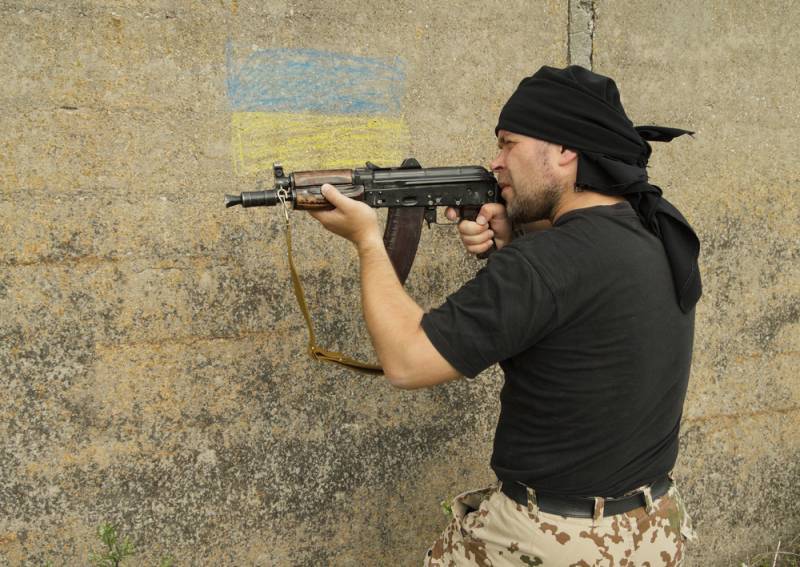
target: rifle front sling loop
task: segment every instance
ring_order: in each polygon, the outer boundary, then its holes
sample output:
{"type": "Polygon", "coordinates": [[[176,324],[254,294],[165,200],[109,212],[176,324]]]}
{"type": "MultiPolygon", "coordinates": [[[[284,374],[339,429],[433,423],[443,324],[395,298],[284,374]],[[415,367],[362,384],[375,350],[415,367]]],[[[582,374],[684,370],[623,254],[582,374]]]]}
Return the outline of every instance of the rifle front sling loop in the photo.
{"type": "Polygon", "coordinates": [[[306,323],[309,335],[308,350],[310,356],[317,360],[335,363],[363,373],[374,374],[382,374],[383,370],[381,366],[356,360],[338,352],[326,350],[317,346],[311,317],[307,307],[301,282],[293,262],[291,232],[287,204],[284,195],[278,194],[279,198],[283,207],[285,222],[285,235],[287,247],[287,255],[295,296],[306,323]]]}

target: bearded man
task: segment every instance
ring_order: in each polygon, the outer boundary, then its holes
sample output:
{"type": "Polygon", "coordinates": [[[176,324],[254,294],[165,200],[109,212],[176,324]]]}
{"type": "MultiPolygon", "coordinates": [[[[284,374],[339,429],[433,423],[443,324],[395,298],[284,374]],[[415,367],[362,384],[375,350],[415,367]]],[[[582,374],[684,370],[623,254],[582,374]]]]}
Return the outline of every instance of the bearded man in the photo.
{"type": "Polygon", "coordinates": [[[545,67],[522,81],[502,110],[495,130],[500,151],[492,164],[506,204],[485,204],[475,222],[464,221],[458,226],[465,246],[475,254],[496,247],[484,268],[439,307],[426,313],[406,294],[389,261],[373,208],[341,196],[332,185],[322,189],[335,210],[312,213],[326,228],[354,243],[360,256],[363,312],[377,355],[391,384],[404,388],[426,387],[462,377],[472,377],[498,362],[505,376],[491,465],[499,481],[488,487],[463,493],[453,501],[453,519],[425,556],[425,565],[679,565],[683,562],[685,540],[692,535],[690,521],[670,474],[677,457],[679,427],[690,370],[695,305],[701,294],[697,237],[683,216],[647,180],[646,165],[652,149],[647,141],[667,142],[688,131],[655,126],[634,127],[623,109],[614,81],[575,65],[564,69],[545,67]],[[540,229],[523,234],[518,228],[536,222],[540,229]]]}

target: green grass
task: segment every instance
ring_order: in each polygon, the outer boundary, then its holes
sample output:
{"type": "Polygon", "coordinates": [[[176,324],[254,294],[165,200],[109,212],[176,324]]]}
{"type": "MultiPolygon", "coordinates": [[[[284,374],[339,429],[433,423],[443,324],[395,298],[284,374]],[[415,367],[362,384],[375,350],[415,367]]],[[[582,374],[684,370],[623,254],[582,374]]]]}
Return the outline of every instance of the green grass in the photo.
{"type": "MultiPolygon", "coordinates": [[[[123,536],[118,533],[118,529],[115,525],[106,522],[97,527],[97,535],[103,546],[102,551],[98,553],[91,552],[89,556],[89,563],[94,567],[120,567],[126,559],[134,556],[136,552],[133,544],[128,536],[123,536]]],[[[172,557],[166,557],[161,560],[158,567],[174,567],[172,557]]],[[[52,561],[45,562],[45,567],[53,567],[52,561]]]]}

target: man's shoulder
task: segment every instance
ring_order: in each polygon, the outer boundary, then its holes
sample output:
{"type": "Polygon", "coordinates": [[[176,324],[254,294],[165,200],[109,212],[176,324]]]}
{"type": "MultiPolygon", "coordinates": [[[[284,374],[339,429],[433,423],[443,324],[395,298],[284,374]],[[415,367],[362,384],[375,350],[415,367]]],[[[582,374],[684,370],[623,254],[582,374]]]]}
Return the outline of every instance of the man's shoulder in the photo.
{"type": "Polygon", "coordinates": [[[579,229],[578,224],[574,223],[560,225],[522,234],[513,239],[508,248],[517,252],[532,262],[540,262],[552,257],[556,258],[566,250],[576,247],[583,248],[583,241],[588,241],[584,236],[584,232],[579,229]]]}
{"type": "Polygon", "coordinates": [[[525,233],[512,241],[511,245],[527,256],[547,256],[550,252],[559,255],[569,252],[571,254],[596,254],[598,250],[614,248],[622,244],[635,242],[638,246],[640,240],[646,240],[653,244],[657,239],[645,229],[634,210],[625,202],[612,205],[604,205],[572,210],[559,217],[552,227],[537,231],[525,233]]]}
{"type": "Polygon", "coordinates": [[[599,280],[611,276],[617,277],[623,273],[630,277],[651,277],[641,272],[656,272],[661,276],[666,264],[666,258],[661,244],[657,237],[645,229],[638,217],[628,204],[595,207],[571,211],[557,220],[553,227],[516,238],[509,246],[528,261],[544,279],[554,292],[562,290],[571,294],[577,289],[599,284],[599,280]]]}

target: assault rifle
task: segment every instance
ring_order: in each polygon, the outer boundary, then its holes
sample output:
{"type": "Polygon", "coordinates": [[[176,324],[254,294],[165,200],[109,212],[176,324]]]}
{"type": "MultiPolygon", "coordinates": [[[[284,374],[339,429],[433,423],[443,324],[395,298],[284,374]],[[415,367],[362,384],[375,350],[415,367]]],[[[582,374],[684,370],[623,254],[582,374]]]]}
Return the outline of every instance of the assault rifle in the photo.
{"type": "Polygon", "coordinates": [[[246,207],[278,205],[282,197],[295,210],[320,210],[334,208],[321,194],[321,186],[325,183],[331,184],[348,197],[363,201],[373,208],[389,208],[383,240],[400,282],[404,283],[412,266],[420,238],[423,221],[430,225],[436,222],[436,207],[457,207],[461,220],[475,220],[482,204],[502,201],[496,179],[491,172],[480,166],[469,166],[422,168],[414,158],[408,158],[397,168],[381,168],[367,161],[366,168],[307,171],[299,171],[286,175],[282,166],[277,163],[273,165],[274,188],[225,196],[225,207],[240,205],[246,207]]]}
{"type": "MultiPolygon", "coordinates": [[[[272,189],[244,192],[239,195],[225,195],[225,207],[241,206],[248,207],[280,205],[298,210],[321,210],[334,208],[321,194],[321,186],[326,183],[332,184],[345,196],[362,201],[374,208],[389,208],[383,241],[400,283],[405,283],[417,251],[423,221],[430,225],[436,223],[437,207],[456,207],[462,220],[475,220],[482,204],[502,202],[497,181],[491,172],[480,166],[469,166],[422,168],[414,158],[408,158],[398,168],[381,168],[367,161],[366,168],[328,170],[298,171],[287,175],[279,163],[273,165],[274,185],[272,189]]],[[[381,372],[381,367],[354,360],[337,352],[327,351],[316,346],[311,318],[308,312],[299,279],[294,268],[291,256],[291,239],[287,214],[287,247],[289,251],[289,262],[296,295],[309,330],[309,351],[312,357],[338,363],[361,371],[381,372]]],[[[485,258],[489,252],[478,256],[485,258]]]]}

